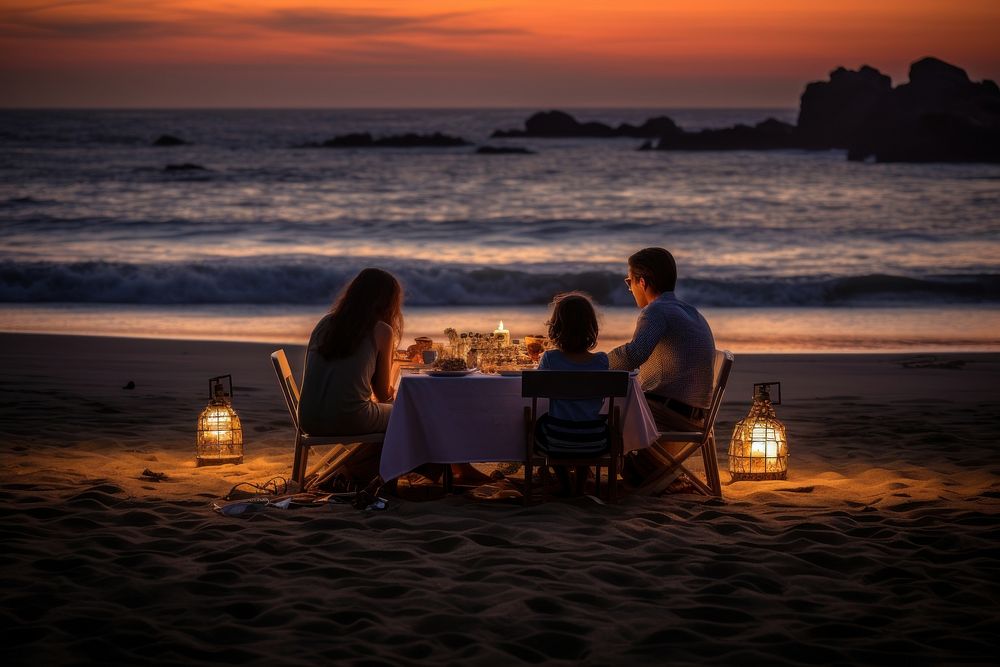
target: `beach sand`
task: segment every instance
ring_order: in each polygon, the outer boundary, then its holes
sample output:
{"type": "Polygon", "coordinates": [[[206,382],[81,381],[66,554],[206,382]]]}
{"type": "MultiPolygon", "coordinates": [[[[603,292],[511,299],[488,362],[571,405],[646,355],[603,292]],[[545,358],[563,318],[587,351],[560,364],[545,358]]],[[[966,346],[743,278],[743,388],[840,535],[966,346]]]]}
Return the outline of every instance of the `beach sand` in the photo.
{"type": "MultiPolygon", "coordinates": [[[[293,431],[268,359],[269,345],[0,334],[0,445],[2,449],[3,641],[6,664],[132,663],[353,664],[796,664],[995,664],[1000,630],[1000,465],[998,457],[1000,354],[738,356],[718,426],[723,483],[727,482],[725,447],[734,422],[748,411],[752,382],[781,380],[785,400],[777,412],[788,426],[791,462],[788,481],[727,483],[722,501],[687,495],[626,499],[616,507],[581,498],[531,507],[454,497],[428,502],[394,500],[384,512],[360,512],[347,505],[260,512],[250,519],[220,517],[211,506],[236,483],[289,475],[293,431]],[[208,399],[207,377],[228,373],[235,378],[234,404],[244,423],[247,461],[242,466],[194,467],[194,421],[208,399]],[[161,483],[139,478],[145,468],[168,475],[161,483]]],[[[300,374],[302,348],[287,348],[290,361],[300,374]]]]}

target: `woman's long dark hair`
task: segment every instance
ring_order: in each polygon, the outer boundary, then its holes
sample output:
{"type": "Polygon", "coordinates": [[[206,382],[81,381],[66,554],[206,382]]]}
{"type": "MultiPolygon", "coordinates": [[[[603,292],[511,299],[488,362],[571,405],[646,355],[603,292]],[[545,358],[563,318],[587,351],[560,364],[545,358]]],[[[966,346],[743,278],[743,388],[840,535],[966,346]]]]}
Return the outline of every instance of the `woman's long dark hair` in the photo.
{"type": "Polygon", "coordinates": [[[377,322],[382,321],[390,325],[394,332],[394,346],[402,339],[403,323],[402,307],[403,293],[399,282],[393,275],[380,269],[366,268],[360,272],[342,292],[332,307],[328,316],[324,319],[317,346],[321,355],[328,359],[344,358],[353,354],[358,348],[364,338],[371,335],[377,322]]]}
{"type": "Polygon", "coordinates": [[[582,292],[575,291],[556,295],[552,303],[552,315],[547,323],[549,338],[561,351],[572,353],[579,353],[589,351],[597,344],[599,325],[594,307],[588,295],[582,292]]]}

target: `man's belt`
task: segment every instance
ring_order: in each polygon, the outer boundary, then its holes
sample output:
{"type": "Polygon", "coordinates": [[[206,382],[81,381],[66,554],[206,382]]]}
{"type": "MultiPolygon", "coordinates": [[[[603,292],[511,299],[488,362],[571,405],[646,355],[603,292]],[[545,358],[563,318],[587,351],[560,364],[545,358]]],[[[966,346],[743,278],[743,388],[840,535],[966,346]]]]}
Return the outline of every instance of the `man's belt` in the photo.
{"type": "Polygon", "coordinates": [[[693,420],[699,420],[704,418],[705,414],[705,410],[701,408],[696,408],[678,400],[661,396],[657,394],[649,392],[643,392],[648,401],[656,403],[675,412],[688,419],[693,420]]]}

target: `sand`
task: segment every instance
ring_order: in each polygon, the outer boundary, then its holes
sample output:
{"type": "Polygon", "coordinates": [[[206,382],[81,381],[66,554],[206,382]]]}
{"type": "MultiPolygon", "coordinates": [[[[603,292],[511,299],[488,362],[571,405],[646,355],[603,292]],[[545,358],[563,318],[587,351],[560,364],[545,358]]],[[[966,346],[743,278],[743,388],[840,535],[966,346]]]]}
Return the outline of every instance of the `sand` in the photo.
{"type": "MultiPolygon", "coordinates": [[[[717,430],[723,443],[748,406],[753,381],[782,380],[785,403],[777,408],[790,433],[791,469],[788,481],[727,483],[722,501],[687,495],[625,499],[619,506],[603,506],[583,498],[528,508],[452,497],[430,502],[394,500],[384,512],[361,512],[344,505],[261,512],[249,520],[219,516],[211,507],[235,482],[289,475],[292,429],[270,367],[268,345],[0,334],[0,447],[2,451],[3,643],[6,664],[132,663],[351,664],[871,664],[995,664],[1000,630],[1000,467],[998,457],[1000,354],[739,356],[717,430]],[[207,377],[225,373],[235,376],[235,403],[247,433],[245,465],[194,468],[194,420],[207,401],[207,377]],[[139,478],[145,468],[168,475],[159,483],[139,478]]],[[[298,373],[302,349],[286,349],[298,373]]]]}

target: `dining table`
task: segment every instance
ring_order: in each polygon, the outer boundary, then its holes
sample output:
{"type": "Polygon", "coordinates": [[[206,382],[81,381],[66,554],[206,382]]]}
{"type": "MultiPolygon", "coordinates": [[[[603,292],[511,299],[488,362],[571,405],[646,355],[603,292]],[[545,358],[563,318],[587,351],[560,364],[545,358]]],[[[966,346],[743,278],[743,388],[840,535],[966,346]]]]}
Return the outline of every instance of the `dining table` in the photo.
{"type": "MultiPolygon", "coordinates": [[[[519,375],[504,376],[474,372],[461,376],[435,376],[419,369],[405,369],[399,380],[392,412],[388,423],[381,455],[380,474],[384,480],[392,480],[426,463],[444,464],[486,462],[522,462],[525,458],[524,406],[530,406],[530,399],[521,397],[521,380],[519,375]]],[[[622,404],[623,443],[625,452],[647,447],[655,442],[658,435],[656,425],[635,375],[630,378],[628,393],[622,404]]],[[[547,400],[539,399],[539,413],[547,409],[547,400]]]]}

